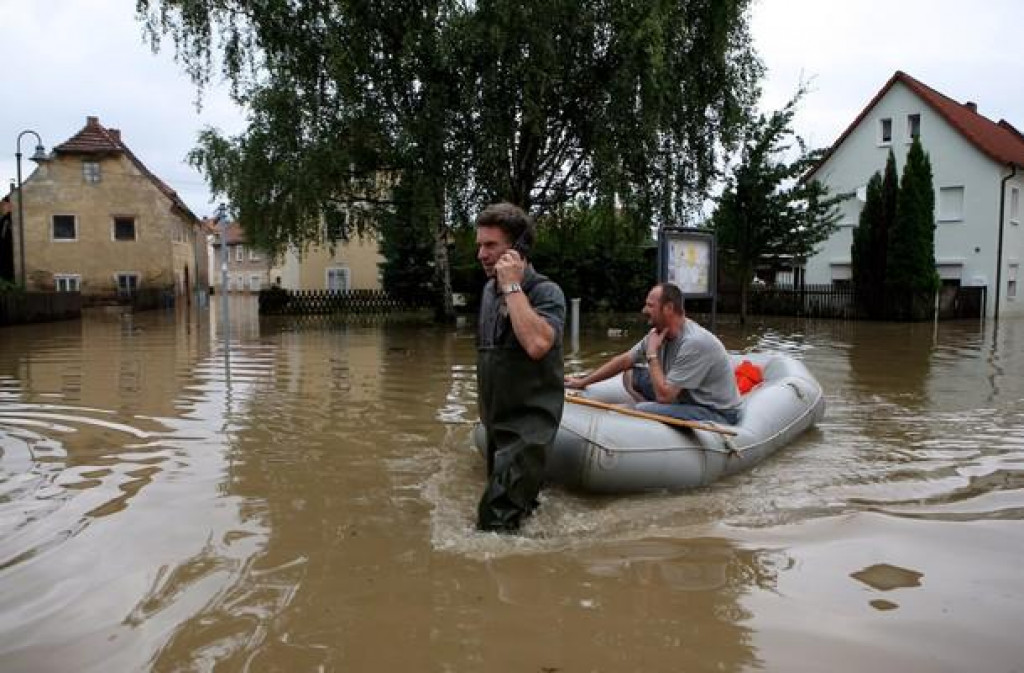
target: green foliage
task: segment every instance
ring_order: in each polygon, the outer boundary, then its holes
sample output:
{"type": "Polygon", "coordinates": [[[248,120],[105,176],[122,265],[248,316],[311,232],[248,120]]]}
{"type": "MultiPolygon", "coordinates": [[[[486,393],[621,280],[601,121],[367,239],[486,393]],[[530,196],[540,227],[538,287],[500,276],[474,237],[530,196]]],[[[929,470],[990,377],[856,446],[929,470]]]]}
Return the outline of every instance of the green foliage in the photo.
{"type": "Polygon", "coordinates": [[[884,286],[884,274],[879,276],[878,259],[885,260],[886,248],[878,249],[873,243],[877,236],[877,232],[884,224],[882,200],[882,174],[876,171],[869,180],[866,187],[866,199],[860,214],[858,225],[852,232],[851,257],[852,280],[857,296],[869,314],[873,313],[874,301],[884,286]]]}
{"type": "Polygon", "coordinates": [[[885,293],[888,262],[888,246],[889,236],[895,222],[899,188],[895,156],[891,149],[886,160],[884,177],[878,172],[868,181],[866,201],[860,215],[858,226],[854,229],[851,250],[853,282],[860,305],[868,316],[874,318],[883,317],[886,310],[885,293]]]}
{"type": "Polygon", "coordinates": [[[0,278],[0,294],[9,294],[20,293],[24,291],[22,286],[18,283],[14,281],[10,281],[0,278]]]}
{"type": "MultiPolygon", "coordinates": [[[[567,298],[581,297],[589,310],[636,311],[650,287],[656,282],[656,250],[650,230],[619,212],[593,207],[565,206],[538,221],[538,238],[529,258],[538,271],[556,280],[562,288],[567,298]]],[[[466,294],[468,309],[474,308],[479,303],[479,293],[486,279],[476,257],[475,232],[468,229],[457,233],[452,261],[452,284],[454,291],[466,294]]]]}
{"type": "MultiPolygon", "coordinates": [[[[409,203],[430,203],[426,212],[401,214],[396,221],[431,223],[438,291],[444,293],[444,245],[451,227],[465,226],[482,205],[500,199],[515,202],[540,217],[571,203],[617,204],[631,219],[653,225],[686,221],[688,211],[703,201],[722,149],[731,146],[755,101],[762,66],[753,51],[747,24],[750,0],[648,0],[626,3],[609,0],[483,0],[479,2],[393,0],[318,2],[311,0],[136,0],[137,11],[155,45],[168,34],[188,72],[202,87],[218,66],[249,115],[248,129],[233,139],[207,129],[190,158],[206,175],[214,192],[228,199],[251,241],[271,252],[323,239],[322,215],[355,209],[361,216],[327,229],[331,242],[360,227],[379,228],[409,203]],[[414,183],[415,199],[394,202],[386,191],[366,190],[362,178],[378,173],[414,183]]],[[[387,246],[392,280],[403,260],[420,259],[420,239],[411,237],[387,246]]]]}
{"type": "Polygon", "coordinates": [[[424,304],[437,297],[438,280],[434,262],[434,245],[433,226],[442,217],[436,210],[429,184],[421,180],[407,179],[396,186],[393,195],[395,206],[383,219],[380,238],[381,242],[380,251],[385,260],[381,265],[384,289],[392,296],[424,304]]]}
{"type": "Polygon", "coordinates": [[[761,115],[748,126],[743,142],[741,161],[733,170],[712,217],[712,226],[716,233],[721,263],[734,274],[741,284],[741,321],[746,317],[746,291],[754,277],[757,264],[768,259],[805,258],[834,231],[840,216],[837,205],[846,195],[830,195],[823,183],[800,179],[820,159],[821,151],[808,151],[803,142],[793,131],[791,125],[797,102],[803,94],[802,89],[784,108],[767,116],[761,115]],[[796,158],[786,159],[796,149],[796,158]]]}
{"type": "Polygon", "coordinates": [[[919,140],[915,138],[908,153],[899,189],[895,217],[888,241],[888,261],[885,286],[888,294],[916,293],[930,296],[939,286],[934,257],[934,232],[935,228],[934,207],[935,199],[930,161],[919,140]]]}

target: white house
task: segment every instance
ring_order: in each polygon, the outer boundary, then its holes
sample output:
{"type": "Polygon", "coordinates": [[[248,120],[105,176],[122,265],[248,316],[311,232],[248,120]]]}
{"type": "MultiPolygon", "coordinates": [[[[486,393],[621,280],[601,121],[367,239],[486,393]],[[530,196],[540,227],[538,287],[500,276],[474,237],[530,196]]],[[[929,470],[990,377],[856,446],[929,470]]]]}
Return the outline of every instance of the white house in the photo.
{"type": "Polygon", "coordinates": [[[994,122],[980,114],[974,102],[959,103],[898,70],[837,140],[807,178],[821,180],[834,193],[856,194],[843,203],[841,226],[806,263],[805,283],[848,283],[851,277],[851,248],[853,227],[857,225],[868,181],[874,172],[883,171],[889,150],[894,151],[900,175],[913,137],[918,134],[932,165],[936,202],[935,258],[938,272],[945,285],[987,286],[987,317],[1024,316],[1024,299],[1019,288],[1020,268],[1024,258],[1021,193],[1024,184],[1024,136],[1006,120],[994,122]]]}

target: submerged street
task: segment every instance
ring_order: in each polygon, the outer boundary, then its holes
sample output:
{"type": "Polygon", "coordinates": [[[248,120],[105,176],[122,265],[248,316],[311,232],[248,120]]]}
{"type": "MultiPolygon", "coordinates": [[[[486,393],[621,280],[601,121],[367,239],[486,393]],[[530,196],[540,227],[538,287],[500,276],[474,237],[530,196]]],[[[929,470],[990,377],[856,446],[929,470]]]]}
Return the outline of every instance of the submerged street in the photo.
{"type": "MultiPolygon", "coordinates": [[[[1024,552],[1024,321],[903,324],[755,318],[746,328],[721,315],[716,330],[730,351],[781,350],[803,361],[823,385],[828,406],[824,422],[752,470],[694,492],[601,498],[548,489],[520,538],[476,533],[473,520],[485,469],[469,438],[476,413],[473,328],[428,327],[374,320],[259,319],[254,300],[232,297],[226,331],[219,307],[128,315],[92,314],[80,321],[3,328],[0,337],[0,671],[138,671],[142,670],[716,671],[1008,671],[1020,668],[1024,597],[1018,564],[1024,552]]],[[[565,369],[581,372],[628,348],[644,333],[640,322],[585,329],[565,369]]]]}

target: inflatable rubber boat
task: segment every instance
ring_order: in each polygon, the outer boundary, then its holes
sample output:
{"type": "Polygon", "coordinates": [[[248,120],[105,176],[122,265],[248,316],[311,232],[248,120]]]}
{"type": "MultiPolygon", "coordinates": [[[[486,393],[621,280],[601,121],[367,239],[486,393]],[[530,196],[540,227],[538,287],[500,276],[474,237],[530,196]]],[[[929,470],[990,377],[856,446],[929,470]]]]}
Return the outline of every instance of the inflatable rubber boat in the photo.
{"type": "MultiPolygon", "coordinates": [[[[732,355],[734,370],[744,359],[759,367],[764,380],[744,396],[738,425],[696,424],[703,429],[683,428],[629,413],[632,400],[619,376],[587,387],[580,402],[567,398],[558,434],[546,462],[546,479],[574,490],[598,493],[620,493],[685,489],[707,485],[719,478],[747,469],[786,445],[825,416],[825,399],[820,385],[801,362],[778,352],[732,355]],[[589,399],[604,405],[624,405],[625,413],[586,404],[589,399]]],[[[474,444],[482,452],[486,443],[482,425],[474,429],[474,444]]]]}

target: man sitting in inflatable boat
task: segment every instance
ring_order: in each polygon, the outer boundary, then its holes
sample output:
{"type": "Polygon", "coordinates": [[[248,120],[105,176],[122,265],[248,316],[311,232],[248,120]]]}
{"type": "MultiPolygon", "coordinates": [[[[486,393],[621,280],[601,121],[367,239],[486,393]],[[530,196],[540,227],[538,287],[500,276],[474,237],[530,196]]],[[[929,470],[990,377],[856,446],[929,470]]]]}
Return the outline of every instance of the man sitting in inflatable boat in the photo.
{"type": "Polygon", "coordinates": [[[649,333],[630,350],[616,356],[585,377],[565,377],[566,388],[581,389],[625,371],[623,380],[628,390],[638,402],[637,410],[688,420],[709,421],[730,424],[738,423],[741,400],[735,376],[727,351],[718,338],[698,324],[686,318],[682,293],[675,284],[661,282],[648,292],[643,311],[652,327],[649,333]]]}

